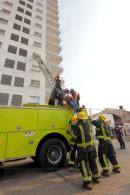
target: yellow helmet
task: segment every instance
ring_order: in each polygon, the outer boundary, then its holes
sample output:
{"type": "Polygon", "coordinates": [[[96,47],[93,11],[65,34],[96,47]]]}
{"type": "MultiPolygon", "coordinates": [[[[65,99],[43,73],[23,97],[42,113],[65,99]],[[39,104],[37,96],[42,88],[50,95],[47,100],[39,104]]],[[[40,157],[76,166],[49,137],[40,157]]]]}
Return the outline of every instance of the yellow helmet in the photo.
{"type": "Polygon", "coordinates": [[[82,112],[79,112],[77,117],[79,118],[77,119],[87,119],[88,117],[85,112],[81,111],[82,112]]]}
{"type": "Polygon", "coordinates": [[[104,120],[102,121],[107,121],[106,117],[102,114],[100,114],[99,117],[99,119],[104,120]]]}
{"type": "Polygon", "coordinates": [[[76,114],[71,117],[71,122],[72,124],[76,124],[78,119],[77,120],[77,115],[76,114]]]}

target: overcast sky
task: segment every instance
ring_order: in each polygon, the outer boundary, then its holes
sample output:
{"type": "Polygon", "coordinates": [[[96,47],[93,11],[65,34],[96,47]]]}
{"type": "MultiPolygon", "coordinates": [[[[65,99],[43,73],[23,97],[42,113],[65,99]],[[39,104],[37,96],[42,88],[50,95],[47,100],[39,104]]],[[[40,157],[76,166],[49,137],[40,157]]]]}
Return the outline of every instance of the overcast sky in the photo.
{"type": "Polygon", "coordinates": [[[130,0],[59,0],[60,22],[61,37],[62,43],[61,41],[62,50],[61,54],[63,58],[63,62],[61,63],[64,69],[63,75],[65,82],[65,88],[75,88],[81,95],[81,104],[85,104],[87,107],[96,108],[113,107],[118,108],[119,105],[123,105],[125,108],[130,109],[130,0]]]}

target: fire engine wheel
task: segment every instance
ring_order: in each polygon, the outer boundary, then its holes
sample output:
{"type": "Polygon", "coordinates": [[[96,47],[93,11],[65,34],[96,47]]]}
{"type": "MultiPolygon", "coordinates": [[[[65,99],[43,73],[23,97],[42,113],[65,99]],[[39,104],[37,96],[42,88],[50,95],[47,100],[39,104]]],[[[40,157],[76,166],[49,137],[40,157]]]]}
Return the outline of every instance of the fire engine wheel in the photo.
{"type": "Polygon", "coordinates": [[[62,166],[64,163],[66,159],[66,155],[67,151],[65,144],[60,140],[55,138],[54,138],[47,140],[41,147],[41,148],[39,152],[39,161],[41,166],[48,170],[54,170],[62,166]]]}

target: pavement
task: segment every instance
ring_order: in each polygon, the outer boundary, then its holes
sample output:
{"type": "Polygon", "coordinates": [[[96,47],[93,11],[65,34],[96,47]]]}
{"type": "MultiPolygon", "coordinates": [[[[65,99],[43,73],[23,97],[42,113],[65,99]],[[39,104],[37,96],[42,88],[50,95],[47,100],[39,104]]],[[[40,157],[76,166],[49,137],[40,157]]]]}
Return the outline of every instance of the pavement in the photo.
{"type": "MultiPolygon", "coordinates": [[[[100,184],[93,184],[93,191],[88,191],[82,188],[82,177],[78,169],[73,172],[69,172],[68,168],[66,167],[54,172],[45,172],[44,169],[36,167],[35,163],[30,159],[15,162],[7,163],[2,167],[0,169],[0,195],[86,195],[84,194],[91,195],[130,195],[130,141],[126,141],[126,150],[120,150],[118,142],[114,140],[114,143],[117,155],[117,158],[121,167],[121,173],[119,174],[110,173],[110,177],[106,178],[101,177],[100,184]]],[[[99,164],[99,168],[101,172],[101,169],[99,164]]]]}

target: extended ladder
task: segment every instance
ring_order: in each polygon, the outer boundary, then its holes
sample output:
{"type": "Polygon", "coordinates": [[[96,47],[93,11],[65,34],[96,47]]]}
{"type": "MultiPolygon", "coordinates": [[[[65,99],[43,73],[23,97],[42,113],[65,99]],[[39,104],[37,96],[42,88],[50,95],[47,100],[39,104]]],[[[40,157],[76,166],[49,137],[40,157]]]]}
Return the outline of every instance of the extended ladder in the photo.
{"type": "Polygon", "coordinates": [[[35,53],[33,53],[33,57],[36,61],[38,63],[39,67],[40,68],[42,72],[49,84],[49,85],[53,91],[55,84],[55,80],[52,75],[51,73],[46,66],[45,63],[44,63],[39,55],[35,53]]]}

